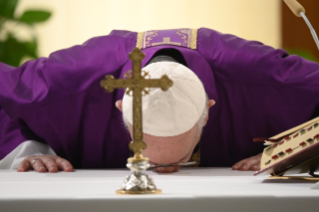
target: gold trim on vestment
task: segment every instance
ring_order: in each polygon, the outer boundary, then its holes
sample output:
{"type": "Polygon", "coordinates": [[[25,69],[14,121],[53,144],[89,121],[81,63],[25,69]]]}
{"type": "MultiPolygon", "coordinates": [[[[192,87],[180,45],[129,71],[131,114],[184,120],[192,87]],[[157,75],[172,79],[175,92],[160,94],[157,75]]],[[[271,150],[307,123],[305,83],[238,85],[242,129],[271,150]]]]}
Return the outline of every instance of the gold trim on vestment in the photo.
{"type": "Polygon", "coordinates": [[[191,39],[190,48],[193,49],[197,49],[197,37],[198,29],[192,29],[191,32],[192,30],[191,35],[191,39]]]}
{"type": "Polygon", "coordinates": [[[136,47],[140,49],[142,49],[143,45],[143,42],[144,32],[138,32],[137,35],[137,40],[136,47]]]}
{"type": "MultiPolygon", "coordinates": [[[[141,50],[152,46],[156,46],[153,44],[150,44],[151,40],[156,36],[158,31],[148,31],[146,32],[138,32],[137,35],[136,43],[136,47],[141,50]]],[[[188,42],[186,42],[186,37],[181,34],[182,31],[185,30],[185,29],[177,29],[177,34],[183,37],[180,38],[185,42],[183,44],[187,43],[187,48],[189,48],[195,50],[197,49],[197,39],[198,29],[186,29],[188,32],[187,31],[188,37],[188,42]]],[[[169,42],[167,43],[164,42],[156,44],[157,45],[172,45],[181,46],[179,45],[175,45],[177,44],[173,42],[169,42]]]]}

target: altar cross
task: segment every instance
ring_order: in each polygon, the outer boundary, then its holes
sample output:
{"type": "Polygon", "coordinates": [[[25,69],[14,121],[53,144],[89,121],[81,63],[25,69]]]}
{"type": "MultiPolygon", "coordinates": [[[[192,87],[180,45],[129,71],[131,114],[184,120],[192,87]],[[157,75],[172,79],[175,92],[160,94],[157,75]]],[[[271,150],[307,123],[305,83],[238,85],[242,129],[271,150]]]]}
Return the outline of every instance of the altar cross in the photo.
{"type": "Polygon", "coordinates": [[[142,105],[142,99],[143,93],[148,94],[146,88],[156,87],[160,87],[164,91],[168,90],[174,83],[169,79],[167,75],[163,75],[160,79],[144,79],[148,75],[145,71],[142,75],[141,62],[145,56],[143,52],[139,49],[135,48],[129,55],[130,60],[132,60],[132,76],[128,79],[114,79],[114,77],[110,75],[107,75],[104,80],[101,81],[101,85],[107,92],[111,92],[117,88],[128,88],[126,94],[133,93],[133,141],[129,144],[130,149],[134,152],[134,160],[143,160],[142,151],[146,148],[146,144],[143,140],[142,105]]]}

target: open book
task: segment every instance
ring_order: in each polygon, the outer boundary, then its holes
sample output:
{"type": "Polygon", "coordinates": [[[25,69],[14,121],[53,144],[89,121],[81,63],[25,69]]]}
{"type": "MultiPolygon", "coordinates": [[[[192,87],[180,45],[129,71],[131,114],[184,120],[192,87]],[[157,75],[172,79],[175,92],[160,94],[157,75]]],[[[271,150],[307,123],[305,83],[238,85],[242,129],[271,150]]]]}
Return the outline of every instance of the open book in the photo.
{"type": "Polygon", "coordinates": [[[265,140],[265,145],[269,145],[264,149],[261,161],[261,169],[253,175],[257,175],[261,173],[266,172],[274,176],[281,176],[288,173],[291,174],[304,173],[308,173],[313,176],[315,171],[319,168],[319,117],[298,126],[265,140]]]}

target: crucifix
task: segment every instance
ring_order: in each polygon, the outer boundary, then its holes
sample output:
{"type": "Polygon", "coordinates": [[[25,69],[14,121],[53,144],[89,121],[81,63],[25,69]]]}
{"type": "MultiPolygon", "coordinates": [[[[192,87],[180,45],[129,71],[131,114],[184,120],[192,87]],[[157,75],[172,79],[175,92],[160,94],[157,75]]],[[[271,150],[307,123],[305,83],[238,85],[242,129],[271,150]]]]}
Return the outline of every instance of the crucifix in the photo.
{"type": "Polygon", "coordinates": [[[174,83],[169,79],[167,75],[163,75],[160,79],[146,79],[147,73],[141,71],[141,62],[145,56],[141,49],[135,48],[129,55],[130,60],[132,60],[132,75],[127,79],[114,79],[114,77],[110,75],[106,76],[104,80],[101,81],[101,85],[107,92],[111,92],[117,88],[126,88],[126,95],[133,93],[133,141],[129,145],[130,150],[134,151],[134,156],[128,159],[127,167],[132,171],[131,175],[127,176],[120,190],[116,190],[118,194],[152,194],[159,193],[162,191],[157,189],[152,179],[145,174],[145,170],[149,167],[148,158],[143,157],[142,152],[147,146],[143,140],[142,105],[142,98],[143,94],[148,95],[146,88],[159,87],[164,91],[168,90],[174,83]]]}
{"type": "Polygon", "coordinates": [[[165,45],[172,45],[181,46],[181,43],[177,42],[172,42],[170,37],[164,37],[162,42],[157,43],[153,43],[152,46],[165,45]]]}

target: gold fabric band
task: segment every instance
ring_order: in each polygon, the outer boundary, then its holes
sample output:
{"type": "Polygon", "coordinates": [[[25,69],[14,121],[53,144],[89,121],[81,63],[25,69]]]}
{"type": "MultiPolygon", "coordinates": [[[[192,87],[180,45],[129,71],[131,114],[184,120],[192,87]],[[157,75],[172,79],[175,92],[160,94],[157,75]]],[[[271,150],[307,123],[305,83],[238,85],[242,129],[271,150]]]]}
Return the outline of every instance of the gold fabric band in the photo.
{"type": "MultiPolygon", "coordinates": [[[[157,31],[138,32],[137,35],[136,47],[139,49],[144,49],[152,46],[168,44],[171,45],[181,46],[181,43],[177,42],[171,41],[169,36],[164,38],[163,42],[150,44],[149,42],[151,42],[154,36],[157,36],[158,34],[157,32],[162,31],[160,30],[158,31],[157,31]],[[146,44],[143,40],[147,40],[146,44]]],[[[198,29],[187,29],[189,34],[188,33],[188,37],[182,34],[184,29],[177,29],[177,33],[182,36],[184,36],[182,38],[187,45],[188,42],[188,46],[182,46],[184,47],[192,49],[197,49],[197,43],[198,29]]]]}
{"type": "Polygon", "coordinates": [[[142,49],[143,45],[143,42],[144,32],[138,32],[137,36],[137,40],[136,47],[140,49],[142,49]]]}
{"type": "Polygon", "coordinates": [[[197,37],[198,29],[192,29],[191,40],[191,44],[190,45],[191,49],[197,49],[197,37]]]}

